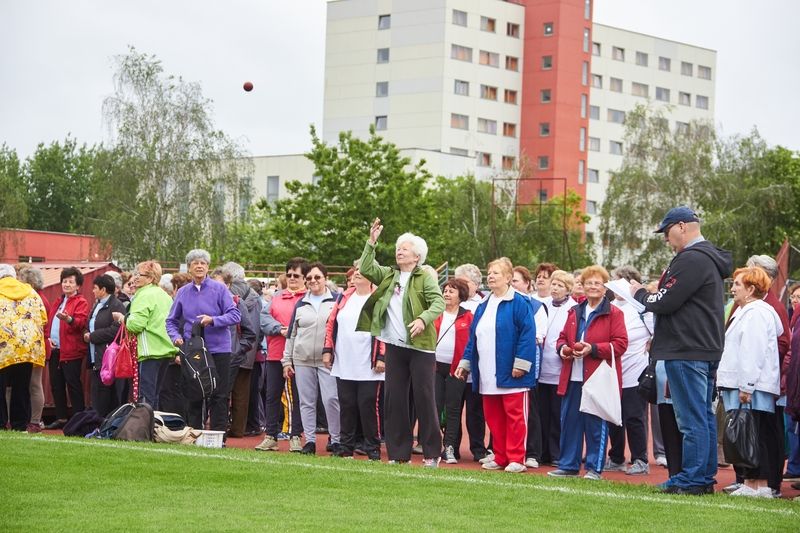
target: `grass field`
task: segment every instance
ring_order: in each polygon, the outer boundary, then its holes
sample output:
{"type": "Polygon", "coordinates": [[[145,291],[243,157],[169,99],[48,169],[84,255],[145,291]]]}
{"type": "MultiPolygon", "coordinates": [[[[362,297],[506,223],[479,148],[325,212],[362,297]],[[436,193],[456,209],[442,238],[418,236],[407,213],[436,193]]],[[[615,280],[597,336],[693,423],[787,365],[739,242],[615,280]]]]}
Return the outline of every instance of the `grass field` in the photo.
{"type": "Polygon", "coordinates": [[[723,495],[696,497],[660,495],[650,487],[581,480],[558,480],[536,475],[456,470],[429,470],[416,466],[401,466],[333,458],[233,449],[210,450],[186,446],[115,442],[0,432],[0,531],[139,531],[146,530],[213,531],[319,530],[326,531],[596,531],[800,531],[800,502],[739,500],[723,495]]]}

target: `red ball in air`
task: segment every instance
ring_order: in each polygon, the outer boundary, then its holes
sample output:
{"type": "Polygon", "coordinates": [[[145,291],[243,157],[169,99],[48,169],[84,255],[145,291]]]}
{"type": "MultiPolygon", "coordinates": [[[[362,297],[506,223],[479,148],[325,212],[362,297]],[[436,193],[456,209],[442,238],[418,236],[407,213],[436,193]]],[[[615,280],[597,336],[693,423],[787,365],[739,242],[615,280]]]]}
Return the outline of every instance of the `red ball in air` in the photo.
{"type": "Polygon", "coordinates": [[[252,82],[246,81],[243,85],[244,90],[247,92],[249,92],[253,90],[254,86],[252,82]]]}

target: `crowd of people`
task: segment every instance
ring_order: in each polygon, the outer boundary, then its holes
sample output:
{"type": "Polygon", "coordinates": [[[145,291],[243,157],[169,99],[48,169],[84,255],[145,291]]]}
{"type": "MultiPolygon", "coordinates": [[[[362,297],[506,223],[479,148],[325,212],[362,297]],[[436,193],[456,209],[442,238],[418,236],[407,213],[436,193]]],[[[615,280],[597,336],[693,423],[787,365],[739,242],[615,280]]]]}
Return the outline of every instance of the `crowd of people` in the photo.
{"type": "Polygon", "coordinates": [[[223,431],[226,439],[264,435],[256,450],[277,452],[279,439],[289,440],[289,451],[315,455],[321,426],[328,434],[327,453],[347,458],[359,453],[380,461],[383,443],[389,463],[409,463],[417,452],[426,468],[460,462],[464,420],[472,459],[486,469],[518,473],[550,464],[549,476],[601,479],[603,471],[622,471],[632,476],[650,473],[649,456],[669,471],[669,479],[658,488],[667,493],[697,495],[714,492],[718,467],[727,466],[722,447],[722,423],[727,413],[750,408],[758,436],[757,466],[735,464],[737,481],[723,490],[735,496],[778,497],[783,481],[800,481],[798,422],[800,415],[800,312],[800,284],[789,287],[789,308],[769,291],[777,276],[776,260],[759,254],[734,271],[731,256],[702,237],[699,217],[685,205],[668,211],[657,230],[676,254],[659,279],[643,287],[641,274],[629,264],[611,270],[595,264],[571,273],[545,262],[532,271],[503,257],[488,263],[485,277],[476,265],[462,264],[440,285],[436,272],[425,266],[428,251],[425,239],[407,232],[396,240],[394,265],[379,265],[374,256],[383,227],[375,218],[360,258],[347,273],[345,287],[335,286],[324,263],[292,257],[273,287],[246,277],[244,267],[231,261],[212,271],[210,253],[199,249],[186,254],[186,273],[164,274],[156,261],[142,261],[128,277],[112,272],[93,278],[93,304],[80,294],[84,276],[73,266],[60,272],[62,296],[51,304],[42,295],[42,273],[32,265],[0,265],[0,393],[0,414],[2,428],[30,432],[62,428],[73,414],[90,406],[104,417],[131,397],[131,380],[117,379],[108,386],[99,377],[104,354],[121,329],[135,338],[139,365],[137,401],[183,416],[191,427],[223,431]],[[217,372],[216,388],[204,398],[186,398],[179,354],[199,327],[217,372]],[[584,406],[598,381],[591,378],[606,365],[618,383],[604,394],[620,396],[620,426],[584,406]],[[51,424],[43,425],[43,371],[47,367],[56,416],[51,424]],[[656,391],[651,406],[640,389],[640,378],[653,369],[656,391]],[[90,402],[84,398],[83,365],[89,366],[90,402]],[[724,279],[733,278],[729,299],[724,292],[724,279]]]}

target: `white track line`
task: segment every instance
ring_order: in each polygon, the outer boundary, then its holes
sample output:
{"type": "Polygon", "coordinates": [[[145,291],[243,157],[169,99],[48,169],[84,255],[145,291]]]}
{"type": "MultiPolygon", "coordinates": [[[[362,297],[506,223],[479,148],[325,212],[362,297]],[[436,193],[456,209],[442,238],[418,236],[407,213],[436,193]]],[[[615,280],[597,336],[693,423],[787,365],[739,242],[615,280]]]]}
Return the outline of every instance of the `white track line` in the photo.
{"type": "Polygon", "coordinates": [[[375,468],[356,466],[362,461],[337,464],[324,464],[291,460],[272,461],[266,454],[249,457],[242,457],[216,452],[191,451],[182,447],[160,447],[128,444],[89,439],[74,439],[9,434],[0,436],[0,440],[4,439],[53,444],[109,448],[146,453],[223,460],[246,463],[268,464],[274,466],[287,466],[339,472],[387,475],[398,477],[430,481],[444,481],[515,489],[530,490],[600,498],[643,502],[666,505],[678,505],[699,508],[722,509],[740,512],[769,513],[791,516],[800,516],[799,512],[789,509],[773,509],[748,505],[744,500],[737,500],[737,504],[706,501],[699,498],[680,496],[676,497],[627,494],[598,490],[589,490],[553,485],[536,485],[492,479],[490,473],[484,478],[453,476],[439,472],[406,471],[407,467],[375,468]],[[348,464],[357,468],[347,468],[348,464]]]}

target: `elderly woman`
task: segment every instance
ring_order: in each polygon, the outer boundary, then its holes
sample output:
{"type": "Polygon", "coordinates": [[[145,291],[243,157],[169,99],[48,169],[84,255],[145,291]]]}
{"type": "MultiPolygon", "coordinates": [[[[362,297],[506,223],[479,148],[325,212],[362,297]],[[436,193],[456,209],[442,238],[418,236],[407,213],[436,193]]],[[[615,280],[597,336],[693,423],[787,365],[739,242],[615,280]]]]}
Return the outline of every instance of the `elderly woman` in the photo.
{"type": "Polygon", "coordinates": [[[550,278],[553,272],[557,270],[557,266],[551,263],[540,263],[535,270],[534,275],[535,293],[531,295],[536,299],[544,303],[547,303],[550,297],[550,278]]]}
{"type": "Polygon", "coordinates": [[[555,270],[550,277],[551,299],[548,305],[548,321],[544,336],[544,341],[539,379],[536,387],[542,431],[542,462],[546,464],[556,464],[559,456],[561,428],[560,422],[561,410],[561,398],[557,393],[557,389],[562,366],[562,359],[556,352],[556,344],[559,336],[566,323],[569,310],[577,304],[570,296],[574,283],[573,275],[562,270],[555,270]]]}
{"type": "Polygon", "coordinates": [[[483,299],[483,295],[479,291],[482,281],[482,274],[479,268],[473,264],[468,263],[457,266],[454,270],[454,277],[465,281],[469,288],[468,298],[460,305],[470,311],[474,312],[483,299]]]}
{"type": "Polygon", "coordinates": [[[378,286],[361,311],[357,327],[358,331],[368,331],[386,344],[385,434],[388,457],[391,462],[409,462],[412,449],[412,434],[409,395],[412,390],[416,413],[419,421],[418,438],[423,450],[423,466],[437,467],[441,453],[441,437],[434,396],[436,331],[433,322],[444,310],[444,303],[438,283],[420,268],[427,256],[427,245],[423,239],[410,233],[405,233],[398,238],[395,248],[396,267],[381,267],[375,259],[375,248],[383,227],[377,217],[372,224],[369,237],[359,262],[361,274],[378,286]]]}
{"type": "Polygon", "coordinates": [[[1,392],[5,395],[7,386],[11,388],[10,415],[11,430],[26,431],[30,418],[31,407],[30,384],[33,366],[43,367],[45,359],[45,349],[44,326],[47,320],[47,315],[42,300],[31,286],[17,280],[14,268],[7,264],[0,264],[0,371],[5,385],[1,392]]]}
{"type": "MultiPolygon", "coordinates": [[[[579,411],[584,384],[605,360],[610,363],[613,354],[615,358],[615,369],[621,384],[621,357],[628,345],[624,314],[605,297],[605,283],[609,281],[609,274],[602,266],[594,265],[583,269],[581,279],[586,295],[585,301],[569,310],[565,325],[558,338],[556,349],[563,361],[557,393],[562,396],[559,468],[547,474],[556,477],[576,477],[579,473],[583,451],[584,438],[586,443],[586,479],[599,480],[603,471],[607,439],[607,422],[597,416],[579,411]]],[[[609,394],[622,394],[618,391],[609,391],[609,394]]]]}
{"type": "Polygon", "coordinates": [[[489,428],[492,434],[494,458],[482,464],[482,468],[489,470],[505,469],[506,472],[517,473],[525,471],[526,434],[527,430],[526,417],[529,390],[535,386],[536,331],[532,308],[528,298],[522,295],[511,287],[513,265],[506,257],[489,262],[487,269],[487,285],[491,291],[487,299],[478,306],[471,328],[469,340],[456,373],[456,378],[465,379],[469,373],[473,373],[473,390],[482,394],[484,411],[489,428]]]}
{"type": "Polygon", "coordinates": [[[356,446],[356,435],[359,422],[363,433],[363,449],[370,460],[380,460],[380,447],[378,421],[378,395],[385,377],[384,344],[366,332],[356,330],[357,321],[364,305],[375,288],[356,268],[350,277],[352,284],[338,299],[331,313],[326,326],[325,346],[323,350],[323,362],[336,379],[341,418],[339,457],[352,457],[356,446]]]}
{"type": "Polygon", "coordinates": [[[286,343],[282,360],[285,380],[295,376],[299,397],[300,410],[305,439],[301,453],[313,455],[316,451],[317,404],[320,392],[328,423],[330,450],[334,455],[339,454],[340,418],[336,378],[332,376],[329,367],[323,360],[323,352],[327,323],[336,301],[327,286],[327,268],[321,263],[315,262],[308,265],[308,270],[305,278],[308,291],[296,304],[289,326],[286,343]]]}
{"type": "MultiPolygon", "coordinates": [[[[27,430],[28,433],[36,433],[41,432],[42,425],[41,418],[45,400],[43,382],[44,363],[40,366],[34,364],[32,371],[30,388],[31,406],[31,415],[27,430]]],[[[44,285],[43,272],[38,268],[34,267],[29,264],[26,264],[17,269],[17,279],[23,283],[30,284],[40,297],[48,314],[50,309],[50,305],[47,299],[42,293],[44,285]]],[[[45,356],[49,355],[49,342],[47,338],[47,327],[46,323],[44,327],[45,343],[45,356]]]]}
{"type": "Polygon", "coordinates": [[[777,338],[784,332],[780,318],[773,308],[762,300],[770,286],[770,279],[764,270],[758,267],[745,267],[734,272],[734,280],[731,290],[736,308],[726,330],[724,349],[717,373],[717,382],[725,408],[729,412],[747,404],[752,410],[758,432],[758,468],[746,468],[734,465],[738,475],[744,478],[744,484],[730,494],[737,496],[773,497],[773,490],[770,486],[779,486],[782,472],[784,457],[779,451],[779,441],[784,436],[780,433],[775,403],[780,393],[780,367],[777,338]]]}
{"type": "Polygon", "coordinates": [[[51,390],[55,404],[56,420],[45,429],[60,429],[66,424],[68,416],[67,405],[67,389],[73,413],[85,410],[85,404],[81,374],[82,364],[89,349],[83,339],[83,331],[88,326],[89,303],[79,292],[83,282],[83,274],[76,267],[69,267],[62,270],[60,277],[63,296],[56,301],[51,308],[49,318],[49,339],[51,350],[48,364],[51,390]]]}

